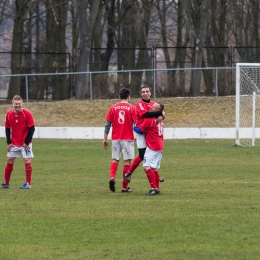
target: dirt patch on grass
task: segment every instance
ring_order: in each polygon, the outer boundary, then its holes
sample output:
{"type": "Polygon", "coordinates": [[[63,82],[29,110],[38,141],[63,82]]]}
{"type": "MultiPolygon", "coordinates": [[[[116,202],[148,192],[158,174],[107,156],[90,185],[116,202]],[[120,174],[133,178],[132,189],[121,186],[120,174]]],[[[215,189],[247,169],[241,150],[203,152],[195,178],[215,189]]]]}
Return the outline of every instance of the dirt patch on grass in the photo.
{"type": "MultiPolygon", "coordinates": [[[[157,100],[163,103],[165,106],[166,117],[164,123],[166,127],[235,127],[235,97],[200,97],[196,98],[158,98],[157,100]]],[[[87,100],[81,100],[69,99],[71,100],[59,101],[34,102],[24,103],[24,107],[29,109],[34,115],[36,126],[42,126],[83,127],[103,127],[105,123],[105,116],[110,106],[119,100],[97,100],[93,101],[87,100]]],[[[4,118],[6,111],[12,108],[12,104],[0,104],[0,115],[3,120],[0,125],[4,125],[4,118]]],[[[131,103],[134,104],[139,100],[137,99],[131,99],[131,103]]]]}

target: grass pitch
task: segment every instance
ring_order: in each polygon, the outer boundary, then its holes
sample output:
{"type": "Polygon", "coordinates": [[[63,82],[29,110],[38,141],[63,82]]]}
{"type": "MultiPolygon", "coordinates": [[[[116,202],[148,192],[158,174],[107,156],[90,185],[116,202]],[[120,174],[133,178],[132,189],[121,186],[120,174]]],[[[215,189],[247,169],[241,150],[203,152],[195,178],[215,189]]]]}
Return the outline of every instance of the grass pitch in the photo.
{"type": "MultiPolygon", "coordinates": [[[[260,251],[259,242],[260,218],[259,147],[250,148],[234,147],[234,140],[166,140],[160,173],[166,180],[161,185],[161,195],[149,197],[144,195],[149,189],[148,181],[140,166],[134,173],[129,187],[134,191],[130,194],[121,193],[122,162],[119,167],[116,183],[116,193],[110,192],[108,186],[111,151],[103,149],[101,140],[54,140],[35,139],[33,146],[34,155],[33,164],[33,182],[31,190],[20,190],[19,186],[24,183],[24,172],[22,159],[17,159],[9,188],[1,191],[0,259],[128,259],[222,259],[251,259],[259,259],[260,251]]],[[[0,156],[2,170],[6,160],[6,146],[2,145],[0,156]]]]}

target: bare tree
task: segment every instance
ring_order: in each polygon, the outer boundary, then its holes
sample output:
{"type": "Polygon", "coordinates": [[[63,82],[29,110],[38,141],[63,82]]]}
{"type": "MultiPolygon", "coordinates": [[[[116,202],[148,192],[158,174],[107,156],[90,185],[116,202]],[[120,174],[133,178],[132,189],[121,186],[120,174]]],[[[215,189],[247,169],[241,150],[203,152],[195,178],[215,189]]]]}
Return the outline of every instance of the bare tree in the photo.
{"type": "Polygon", "coordinates": [[[4,20],[6,15],[5,16],[5,12],[7,7],[8,0],[4,0],[0,2],[0,27],[1,25],[2,24],[4,20]]]}
{"type": "MultiPolygon", "coordinates": [[[[187,29],[189,33],[189,40],[190,46],[194,48],[193,57],[193,68],[201,68],[202,64],[202,49],[204,45],[206,38],[207,29],[208,15],[208,8],[209,0],[183,0],[184,7],[187,24],[187,29]]],[[[193,70],[192,72],[190,90],[193,96],[199,96],[200,94],[201,70],[193,70]]]]}
{"type": "MultiPolygon", "coordinates": [[[[58,56],[64,55],[62,58],[56,59],[55,55],[51,55],[52,59],[50,64],[53,72],[66,72],[66,41],[65,42],[66,34],[67,17],[68,9],[68,3],[63,0],[58,0],[52,1],[48,0],[46,3],[46,9],[47,7],[46,14],[46,48],[47,52],[54,53],[63,53],[58,56]]],[[[52,76],[52,99],[63,99],[68,98],[68,89],[66,77],[65,75],[61,76],[52,76]]]]}
{"type": "MultiPolygon", "coordinates": [[[[160,32],[162,40],[163,51],[165,60],[165,64],[167,68],[183,68],[185,63],[185,52],[186,46],[183,40],[185,35],[183,35],[184,27],[184,22],[183,5],[182,1],[177,1],[179,2],[163,0],[158,3],[157,7],[161,28],[160,32]],[[171,29],[177,32],[174,38],[170,39],[169,35],[170,36],[168,28],[167,23],[170,17],[175,21],[174,25],[171,29]],[[175,55],[171,55],[172,48],[169,48],[169,43],[174,39],[175,47],[175,55]]],[[[185,92],[184,75],[183,71],[179,71],[179,83],[177,83],[176,72],[175,70],[171,71],[167,71],[167,79],[166,83],[164,87],[164,95],[176,95],[181,94],[182,96],[185,92]]]]}
{"type": "MultiPolygon", "coordinates": [[[[94,26],[98,13],[100,5],[102,1],[100,0],[88,0],[90,1],[82,0],[77,0],[77,8],[79,8],[79,36],[80,38],[79,43],[79,47],[77,57],[78,57],[77,64],[77,69],[76,67],[77,72],[84,72],[89,70],[88,64],[89,62],[91,46],[91,39],[94,28],[94,26]]],[[[81,99],[85,98],[87,90],[87,78],[86,74],[80,74],[76,77],[75,92],[75,96],[77,99],[81,99]]]]}
{"type": "Polygon", "coordinates": [[[15,8],[15,4],[13,1],[7,0],[1,0],[0,3],[0,51],[5,51],[3,50],[10,51],[11,47],[10,49],[11,44],[10,43],[12,39],[11,34],[12,36],[12,30],[9,29],[11,26],[14,20],[15,8]],[[7,43],[9,44],[4,44],[7,43]]]}
{"type": "MultiPolygon", "coordinates": [[[[260,24],[260,20],[259,13],[260,5],[258,0],[251,0],[253,1],[244,0],[240,1],[230,0],[231,6],[230,11],[228,16],[230,18],[227,22],[227,26],[230,30],[232,34],[231,40],[233,44],[240,47],[243,46],[250,46],[250,47],[254,46],[259,48],[260,30],[259,32],[260,24]]],[[[242,61],[253,62],[260,62],[259,49],[257,54],[250,48],[246,48],[244,49],[238,49],[238,53],[242,61]]]]}
{"type": "MultiPolygon", "coordinates": [[[[210,64],[214,64],[219,67],[228,65],[226,57],[228,56],[226,45],[227,47],[227,28],[226,24],[229,4],[229,0],[211,0],[209,12],[210,16],[207,32],[207,39],[205,43],[207,47],[206,56],[203,57],[203,67],[206,67],[206,63],[210,64]]],[[[204,80],[206,88],[206,95],[213,95],[214,87],[215,83],[213,79],[213,71],[209,70],[203,70],[204,80]]],[[[226,71],[220,71],[218,75],[218,94],[221,95],[228,94],[228,84],[226,74],[225,76],[226,71]]]]}
{"type": "MultiPolygon", "coordinates": [[[[79,15],[79,10],[74,2],[75,1],[70,1],[69,6],[69,10],[71,17],[71,22],[68,26],[70,30],[72,42],[71,45],[71,68],[69,68],[73,71],[77,71],[76,70],[77,57],[76,56],[79,37],[79,27],[78,23],[79,15]]],[[[75,82],[76,78],[73,74],[71,80],[72,87],[73,86],[75,86],[75,82]]]]}
{"type": "MultiPolygon", "coordinates": [[[[21,72],[21,64],[22,58],[23,44],[22,46],[23,40],[23,31],[24,19],[27,15],[26,11],[26,7],[28,7],[30,1],[28,0],[27,1],[21,0],[16,0],[15,5],[15,10],[14,23],[13,30],[12,45],[11,66],[11,73],[14,74],[20,74],[21,72]]],[[[15,77],[11,77],[10,80],[7,98],[12,99],[14,95],[18,94],[19,96],[21,91],[20,86],[20,77],[16,76],[15,77]]]]}
{"type": "MultiPolygon", "coordinates": [[[[150,68],[148,64],[152,64],[148,60],[152,58],[148,56],[148,51],[146,50],[149,31],[151,21],[151,17],[152,13],[155,9],[155,6],[156,0],[142,0],[138,11],[140,12],[139,17],[135,17],[138,18],[139,22],[139,26],[137,30],[137,36],[138,34],[136,45],[141,49],[145,49],[139,51],[135,67],[135,70],[140,70],[145,68],[149,69],[150,68]]],[[[145,82],[142,82],[143,73],[141,72],[136,72],[134,76],[135,77],[131,77],[131,89],[135,92],[139,93],[140,87],[142,83],[150,85],[152,84],[151,76],[148,75],[152,73],[147,73],[145,82]]]]}
{"type": "MultiPolygon", "coordinates": [[[[167,72],[167,81],[163,88],[166,95],[183,95],[188,87],[192,96],[199,96],[203,86],[207,95],[213,94],[215,81],[214,72],[199,69],[210,64],[214,66],[229,66],[238,61],[260,62],[260,20],[259,11],[260,5],[258,0],[185,0],[181,1],[169,0],[39,0],[32,1],[26,0],[16,0],[12,2],[3,0],[0,3],[0,25],[1,43],[4,37],[3,32],[12,31],[11,58],[11,74],[18,74],[29,71],[42,72],[67,72],[66,56],[61,62],[54,56],[58,53],[65,53],[70,50],[72,58],[73,70],[80,73],[75,77],[74,88],[76,99],[82,99],[90,94],[87,71],[107,71],[115,52],[115,47],[119,49],[117,55],[117,69],[144,69],[152,67],[152,44],[162,47],[166,68],[174,68],[193,67],[191,77],[183,71],[177,71],[167,72]],[[51,53],[53,58],[34,58],[30,53],[34,51],[42,53],[51,53]],[[8,7],[10,3],[15,10],[14,14],[13,25],[7,15],[8,7]],[[227,51],[229,45],[236,46],[230,56],[227,51]],[[232,59],[232,63],[227,64],[226,59],[232,59]],[[9,28],[4,30],[7,19],[9,28]],[[28,64],[24,61],[26,51],[28,64]],[[65,36],[69,35],[71,39],[70,43],[65,36]],[[188,64],[187,59],[193,62],[188,64]],[[47,69],[43,69],[42,63],[47,69]]],[[[92,77],[94,87],[93,92],[97,97],[109,97],[110,85],[113,84],[117,87],[122,84],[131,88],[134,94],[138,92],[141,84],[152,84],[153,75],[141,73],[119,74],[116,83],[109,83],[107,74],[92,77]]],[[[34,79],[29,82],[30,88],[30,94],[34,99],[46,97],[46,86],[51,85],[53,98],[58,99],[68,98],[68,87],[66,77],[51,77],[51,84],[47,77],[39,82],[34,79]]],[[[24,84],[19,77],[11,77],[9,84],[8,98],[12,98],[13,94],[20,94],[24,96],[24,84]]],[[[233,94],[229,79],[225,73],[219,72],[218,77],[219,95],[233,94]]]]}
{"type": "MultiPolygon", "coordinates": [[[[119,9],[116,9],[116,0],[110,0],[106,2],[105,10],[106,14],[105,16],[107,20],[106,48],[105,51],[100,54],[101,64],[101,71],[107,71],[109,70],[109,66],[110,60],[114,50],[116,39],[115,40],[116,32],[116,28],[119,27],[125,17],[134,4],[135,0],[130,1],[132,2],[126,1],[122,1],[121,6],[122,6],[121,11],[122,12],[115,12],[119,9]]],[[[112,88],[115,89],[114,88],[118,86],[114,86],[115,83],[113,82],[113,87],[109,82],[109,75],[105,73],[103,73],[100,77],[100,93],[102,93],[102,96],[109,98],[110,97],[112,88]]],[[[117,96],[118,91],[115,91],[115,92],[117,96]]]]}
{"type": "MultiPolygon", "coordinates": [[[[9,27],[11,23],[12,25],[14,13],[13,9],[13,7],[8,0],[3,0],[1,1],[0,2],[0,51],[5,52],[10,51],[11,41],[11,32],[10,33],[9,27]]],[[[10,74],[10,54],[6,53],[1,53],[0,60],[0,74],[2,75],[6,74],[10,74]]],[[[1,91],[6,90],[8,90],[9,81],[10,81],[8,77],[2,77],[0,80],[0,85],[1,91]]]]}

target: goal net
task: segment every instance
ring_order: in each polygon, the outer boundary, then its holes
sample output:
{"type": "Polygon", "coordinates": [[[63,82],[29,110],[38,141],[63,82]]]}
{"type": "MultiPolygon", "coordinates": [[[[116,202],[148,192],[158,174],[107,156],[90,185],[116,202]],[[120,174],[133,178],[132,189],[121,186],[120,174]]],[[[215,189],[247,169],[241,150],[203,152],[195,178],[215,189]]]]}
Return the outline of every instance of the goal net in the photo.
{"type": "Polygon", "coordinates": [[[243,146],[253,146],[260,145],[260,64],[252,63],[237,63],[236,66],[236,144],[243,146]]]}

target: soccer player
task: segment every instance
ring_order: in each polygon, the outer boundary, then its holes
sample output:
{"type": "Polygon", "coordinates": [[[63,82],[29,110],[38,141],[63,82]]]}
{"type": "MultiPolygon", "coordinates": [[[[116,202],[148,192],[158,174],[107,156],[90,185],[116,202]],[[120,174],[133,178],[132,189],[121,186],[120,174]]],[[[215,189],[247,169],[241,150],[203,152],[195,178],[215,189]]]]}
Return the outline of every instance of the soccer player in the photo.
{"type": "MultiPolygon", "coordinates": [[[[154,101],[150,99],[151,95],[151,89],[148,85],[143,85],[141,88],[141,97],[142,99],[136,103],[136,126],[135,128],[136,142],[139,154],[133,161],[133,162],[128,171],[125,175],[125,179],[130,183],[132,174],[139,165],[143,160],[146,148],[145,134],[144,134],[139,131],[138,130],[145,118],[152,118],[156,117],[158,121],[159,121],[163,120],[165,113],[162,111],[150,111],[150,110],[155,102],[156,101],[154,101]]],[[[160,181],[163,183],[164,179],[160,177],[160,181]]]]}
{"type": "Polygon", "coordinates": [[[104,134],[103,146],[106,150],[108,147],[108,134],[112,125],[112,161],[110,165],[110,174],[109,187],[112,192],[115,192],[116,176],[118,166],[120,159],[122,153],[123,155],[124,165],[123,169],[122,192],[132,192],[128,186],[128,182],[124,178],[125,174],[128,170],[131,164],[131,160],[134,158],[134,139],[133,126],[135,122],[135,107],[129,103],[131,93],[129,89],[125,88],[121,88],[119,94],[121,101],[111,106],[106,116],[106,122],[104,134]]]}
{"type": "Polygon", "coordinates": [[[13,170],[14,164],[16,158],[20,158],[21,153],[24,159],[25,171],[25,177],[26,181],[25,184],[20,187],[22,189],[30,189],[32,180],[32,167],[31,158],[33,158],[32,144],[32,140],[35,129],[35,125],[34,120],[32,113],[28,110],[22,107],[23,101],[21,97],[15,94],[12,101],[13,109],[8,111],[5,116],[5,129],[7,145],[7,162],[4,171],[4,183],[0,187],[1,188],[9,188],[10,179],[13,170]]]}
{"type": "MultiPolygon", "coordinates": [[[[158,118],[146,118],[140,126],[140,130],[145,133],[146,143],[147,145],[146,150],[144,155],[143,166],[147,176],[147,178],[150,184],[150,190],[146,195],[150,196],[151,195],[155,195],[160,194],[159,185],[160,181],[158,171],[160,167],[161,160],[164,148],[163,126],[163,122],[156,119],[158,118]]],[[[156,102],[151,109],[151,111],[163,111],[164,107],[162,104],[156,102]]]]}

